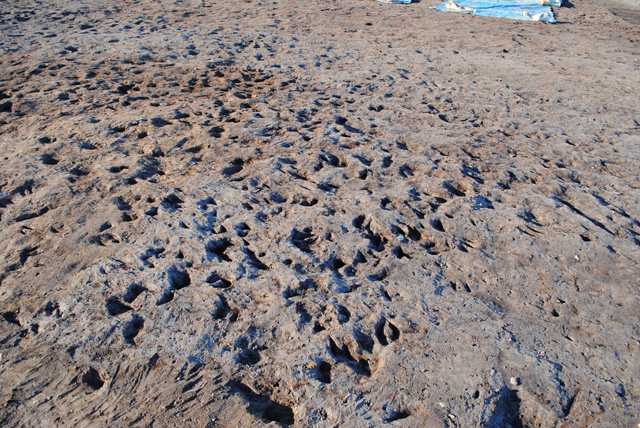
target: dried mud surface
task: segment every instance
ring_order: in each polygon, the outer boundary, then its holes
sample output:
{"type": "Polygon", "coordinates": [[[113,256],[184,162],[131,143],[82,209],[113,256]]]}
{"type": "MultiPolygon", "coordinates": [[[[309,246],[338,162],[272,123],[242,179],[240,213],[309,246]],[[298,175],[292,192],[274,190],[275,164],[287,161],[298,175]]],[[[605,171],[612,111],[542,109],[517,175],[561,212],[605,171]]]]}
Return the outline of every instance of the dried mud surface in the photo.
{"type": "Polygon", "coordinates": [[[0,16],[0,150],[0,422],[4,426],[75,426],[518,427],[635,427],[639,417],[640,107],[639,29],[593,3],[577,0],[568,8],[556,9],[559,25],[505,21],[436,12],[426,0],[406,6],[347,1],[3,1],[0,16]]]}

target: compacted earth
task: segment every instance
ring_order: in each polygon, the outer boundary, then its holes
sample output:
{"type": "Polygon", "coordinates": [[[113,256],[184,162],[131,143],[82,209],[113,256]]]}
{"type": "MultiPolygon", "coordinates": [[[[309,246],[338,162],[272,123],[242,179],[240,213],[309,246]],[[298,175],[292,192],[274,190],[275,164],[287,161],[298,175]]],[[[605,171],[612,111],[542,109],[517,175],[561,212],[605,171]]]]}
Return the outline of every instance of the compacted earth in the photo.
{"type": "Polygon", "coordinates": [[[636,427],[640,420],[640,29],[628,2],[613,12],[587,0],[574,0],[555,10],[557,25],[484,18],[432,10],[437,0],[402,5],[348,0],[153,0],[6,0],[0,6],[0,425],[20,427],[92,426],[299,427],[636,427]]]}

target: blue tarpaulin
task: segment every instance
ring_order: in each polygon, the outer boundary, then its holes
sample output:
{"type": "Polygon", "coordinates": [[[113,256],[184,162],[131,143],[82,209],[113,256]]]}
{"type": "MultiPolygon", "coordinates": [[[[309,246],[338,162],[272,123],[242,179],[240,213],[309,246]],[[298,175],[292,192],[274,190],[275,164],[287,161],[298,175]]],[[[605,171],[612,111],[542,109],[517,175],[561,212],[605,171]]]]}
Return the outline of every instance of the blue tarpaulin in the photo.
{"type": "Polygon", "coordinates": [[[555,23],[556,21],[550,6],[561,6],[561,0],[454,0],[441,3],[433,8],[438,10],[472,14],[473,15],[506,18],[510,19],[539,21],[549,23],[555,23]]]}

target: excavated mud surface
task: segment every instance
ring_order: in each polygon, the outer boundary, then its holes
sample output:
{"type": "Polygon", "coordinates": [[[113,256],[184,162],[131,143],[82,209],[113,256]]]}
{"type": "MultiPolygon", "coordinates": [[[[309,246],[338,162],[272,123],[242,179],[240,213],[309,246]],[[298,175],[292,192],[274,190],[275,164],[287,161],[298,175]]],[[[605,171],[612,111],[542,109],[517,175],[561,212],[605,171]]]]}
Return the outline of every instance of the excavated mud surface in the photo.
{"type": "Polygon", "coordinates": [[[0,142],[2,161],[0,172],[0,423],[5,426],[50,426],[543,427],[633,427],[639,421],[640,139],[639,29],[587,1],[556,10],[559,24],[524,23],[439,13],[426,0],[406,6],[347,1],[51,1],[5,1],[0,14],[0,142]]]}

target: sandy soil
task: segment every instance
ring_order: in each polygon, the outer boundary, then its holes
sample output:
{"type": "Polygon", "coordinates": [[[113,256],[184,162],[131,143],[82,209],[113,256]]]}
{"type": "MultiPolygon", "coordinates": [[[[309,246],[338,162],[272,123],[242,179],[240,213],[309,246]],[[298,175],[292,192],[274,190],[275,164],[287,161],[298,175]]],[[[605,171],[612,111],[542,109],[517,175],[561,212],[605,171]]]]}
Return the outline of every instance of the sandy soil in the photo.
{"type": "Polygon", "coordinates": [[[557,10],[558,25],[518,22],[435,12],[426,0],[406,6],[344,0],[210,1],[9,1],[0,7],[0,309],[0,425],[22,427],[89,426],[504,427],[635,427],[639,420],[640,104],[640,29],[593,2],[578,0],[557,10]]]}

